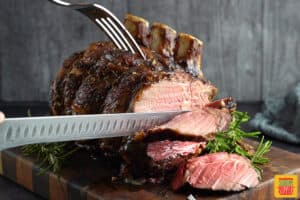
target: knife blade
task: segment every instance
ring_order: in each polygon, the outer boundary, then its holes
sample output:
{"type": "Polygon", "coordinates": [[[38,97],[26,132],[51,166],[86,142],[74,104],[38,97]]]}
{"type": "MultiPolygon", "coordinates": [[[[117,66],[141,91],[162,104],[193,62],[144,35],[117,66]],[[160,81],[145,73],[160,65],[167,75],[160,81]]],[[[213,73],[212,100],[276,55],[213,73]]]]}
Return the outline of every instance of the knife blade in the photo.
{"type": "Polygon", "coordinates": [[[164,123],[170,120],[177,115],[188,111],[171,111],[169,112],[135,113],[102,114],[84,115],[51,116],[43,117],[8,118],[0,125],[0,150],[29,144],[44,143],[70,141],[103,138],[126,136],[133,135],[135,132],[145,130],[164,123]]]}

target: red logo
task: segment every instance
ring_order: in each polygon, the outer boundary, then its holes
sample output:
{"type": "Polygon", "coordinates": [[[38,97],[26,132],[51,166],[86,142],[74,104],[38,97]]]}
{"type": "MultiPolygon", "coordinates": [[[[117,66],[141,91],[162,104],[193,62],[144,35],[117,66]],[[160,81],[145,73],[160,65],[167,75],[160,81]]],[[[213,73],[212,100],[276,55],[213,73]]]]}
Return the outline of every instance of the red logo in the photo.
{"type": "Polygon", "coordinates": [[[275,175],[274,186],[274,193],[275,197],[279,198],[283,198],[292,197],[297,198],[298,190],[298,179],[297,175],[275,175]]]}
{"type": "Polygon", "coordinates": [[[292,195],[294,191],[293,180],[292,178],[279,178],[279,182],[278,191],[280,195],[292,195]]]}

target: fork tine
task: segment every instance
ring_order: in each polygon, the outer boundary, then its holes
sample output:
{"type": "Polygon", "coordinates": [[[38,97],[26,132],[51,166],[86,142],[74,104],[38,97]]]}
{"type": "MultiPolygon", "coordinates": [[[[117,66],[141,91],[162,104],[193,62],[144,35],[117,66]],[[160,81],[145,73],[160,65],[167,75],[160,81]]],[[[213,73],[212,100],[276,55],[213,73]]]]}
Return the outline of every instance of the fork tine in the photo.
{"type": "Polygon", "coordinates": [[[93,4],[93,6],[101,10],[106,13],[107,16],[109,16],[119,29],[120,30],[123,32],[125,37],[127,38],[132,46],[131,47],[135,49],[142,57],[142,58],[146,60],[146,56],[145,55],[135,40],[126,28],[114,14],[104,7],[98,4],[93,4]]]}
{"type": "Polygon", "coordinates": [[[58,5],[63,6],[69,6],[72,5],[68,2],[67,2],[60,0],[47,0],[58,5]]]}
{"type": "Polygon", "coordinates": [[[76,10],[88,17],[100,27],[106,34],[115,45],[119,49],[129,50],[133,53],[139,53],[143,59],[146,59],[145,55],[135,40],[122,23],[115,15],[106,8],[96,3],[92,4],[76,4],[67,2],[63,0],[47,0],[58,5],[68,7],[76,10]]]}
{"type": "Polygon", "coordinates": [[[120,36],[125,43],[132,53],[135,53],[134,49],[132,47],[124,35],[124,33],[122,33],[115,23],[111,20],[112,19],[108,17],[107,20],[112,26],[115,30],[120,36]]]}
{"type": "MultiPolygon", "coordinates": [[[[106,26],[118,41],[123,48],[124,49],[127,51],[128,51],[128,49],[126,45],[124,43],[120,37],[120,34],[119,36],[117,32],[116,34],[116,32],[111,26],[105,18],[101,18],[101,20],[106,26]]],[[[134,53],[134,52],[135,51],[131,52],[134,53]]]]}
{"type": "Polygon", "coordinates": [[[143,59],[146,59],[146,56],[145,55],[133,37],[126,28],[118,19],[116,16],[112,15],[112,13],[109,13],[111,18],[119,28],[124,34],[128,40],[127,41],[129,40],[132,45],[133,45],[132,47],[141,55],[143,59]]]}
{"type": "Polygon", "coordinates": [[[122,49],[121,45],[119,44],[115,37],[111,34],[110,30],[108,30],[108,28],[97,18],[96,17],[95,21],[106,34],[113,42],[117,47],[118,49],[122,49]]]}

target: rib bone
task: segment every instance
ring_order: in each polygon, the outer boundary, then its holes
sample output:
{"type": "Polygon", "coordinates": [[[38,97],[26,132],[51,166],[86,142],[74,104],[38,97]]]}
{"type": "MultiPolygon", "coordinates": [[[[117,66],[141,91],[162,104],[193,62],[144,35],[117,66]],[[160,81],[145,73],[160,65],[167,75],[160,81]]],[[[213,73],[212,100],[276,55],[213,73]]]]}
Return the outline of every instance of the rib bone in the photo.
{"type": "Polygon", "coordinates": [[[174,57],[176,62],[177,63],[181,65],[186,66],[186,69],[191,72],[196,71],[200,71],[201,69],[201,61],[203,45],[203,42],[196,38],[188,34],[182,33],[180,33],[177,38],[176,40],[175,53],[174,57]]]}
{"type": "Polygon", "coordinates": [[[125,26],[137,41],[139,44],[144,46],[158,53],[167,57],[174,57],[175,64],[177,64],[183,67],[189,72],[197,76],[203,77],[201,69],[202,54],[203,48],[203,42],[200,40],[188,34],[182,33],[177,35],[176,31],[167,25],[156,22],[151,25],[151,28],[149,28],[149,22],[142,18],[133,15],[127,14],[125,17],[125,26]]]}
{"type": "Polygon", "coordinates": [[[176,36],[176,31],[169,27],[169,26],[159,23],[153,23],[151,27],[150,40],[150,49],[165,56],[170,57],[174,55],[175,40],[176,36]]]}
{"type": "Polygon", "coordinates": [[[149,35],[150,30],[148,21],[144,19],[133,15],[127,14],[125,16],[124,25],[140,45],[145,45],[143,46],[149,47],[148,35],[149,35]]]}

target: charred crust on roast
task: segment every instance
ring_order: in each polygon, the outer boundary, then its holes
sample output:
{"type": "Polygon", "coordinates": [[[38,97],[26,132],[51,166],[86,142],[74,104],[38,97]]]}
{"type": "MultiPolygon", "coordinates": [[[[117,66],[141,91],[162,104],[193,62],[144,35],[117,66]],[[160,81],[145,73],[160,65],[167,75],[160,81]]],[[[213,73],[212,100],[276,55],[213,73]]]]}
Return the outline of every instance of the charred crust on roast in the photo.
{"type": "Polygon", "coordinates": [[[112,88],[106,97],[105,101],[104,102],[104,106],[103,113],[112,113],[123,112],[127,112],[131,101],[132,99],[143,84],[147,79],[143,73],[135,72],[128,70],[130,71],[124,75],[121,79],[118,85],[112,88]]]}
{"type": "Polygon", "coordinates": [[[102,80],[95,76],[89,75],[84,80],[78,89],[76,93],[75,99],[73,100],[72,109],[76,114],[93,114],[101,112],[103,108],[102,102],[104,101],[106,95],[109,88],[109,85],[107,85],[106,81],[102,80]]]}
{"type": "MultiPolygon", "coordinates": [[[[144,139],[142,139],[146,142],[151,142],[166,139],[184,141],[195,141],[200,142],[209,141],[213,139],[216,133],[207,133],[204,138],[204,136],[196,136],[189,134],[185,134],[172,129],[166,128],[168,129],[161,129],[151,130],[144,134],[144,139]]],[[[139,139],[141,140],[141,136],[139,139]]]]}
{"type": "Polygon", "coordinates": [[[227,98],[220,99],[209,103],[204,106],[209,107],[210,107],[218,109],[227,109],[232,112],[233,111],[235,110],[237,105],[235,100],[231,97],[225,97],[227,98]]]}
{"type": "Polygon", "coordinates": [[[69,74],[73,67],[74,62],[75,63],[82,58],[83,54],[83,52],[78,52],[80,53],[75,53],[67,59],[64,62],[56,77],[56,80],[52,82],[51,91],[50,89],[51,103],[52,107],[51,108],[51,114],[56,115],[62,114],[64,111],[64,94],[65,80],[66,78],[69,74]]]}
{"type": "MultiPolygon", "coordinates": [[[[173,140],[184,141],[190,141],[203,142],[208,140],[208,138],[200,136],[189,135],[185,135],[175,130],[169,129],[160,129],[158,130],[150,130],[142,134],[141,132],[134,136],[133,139],[134,140],[139,141],[143,141],[147,143],[161,140],[165,140],[167,139],[173,141],[173,140]]],[[[213,134],[208,134],[210,139],[210,137],[215,133],[211,133],[213,134]]]]}

